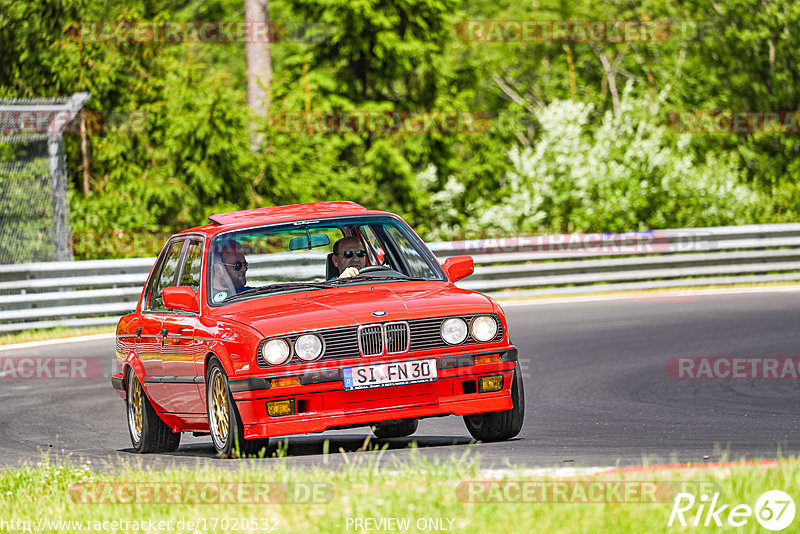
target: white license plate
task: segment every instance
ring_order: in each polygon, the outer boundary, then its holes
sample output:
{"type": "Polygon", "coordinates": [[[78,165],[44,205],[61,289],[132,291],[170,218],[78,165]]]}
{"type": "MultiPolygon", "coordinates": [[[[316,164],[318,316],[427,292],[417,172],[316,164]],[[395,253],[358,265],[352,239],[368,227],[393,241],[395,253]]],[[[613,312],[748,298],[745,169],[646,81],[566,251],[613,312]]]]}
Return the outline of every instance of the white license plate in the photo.
{"type": "Polygon", "coordinates": [[[413,361],[403,361],[348,368],[343,368],[344,390],[355,390],[434,381],[438,379],[436,359],[413,361]]]}

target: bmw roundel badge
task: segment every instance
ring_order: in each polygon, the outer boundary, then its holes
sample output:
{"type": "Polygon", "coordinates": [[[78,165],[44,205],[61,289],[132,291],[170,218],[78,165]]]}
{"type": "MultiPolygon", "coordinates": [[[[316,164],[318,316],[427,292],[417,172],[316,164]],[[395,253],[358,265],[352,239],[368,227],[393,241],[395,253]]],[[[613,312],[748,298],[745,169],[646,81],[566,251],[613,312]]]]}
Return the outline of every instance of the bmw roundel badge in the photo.
{"type": "Polygon", "coordinates": [[[372,313],[373,316],[378,317],[383,317],[387,315],[387,312],[385,311],[376,311],[372,313]]]}

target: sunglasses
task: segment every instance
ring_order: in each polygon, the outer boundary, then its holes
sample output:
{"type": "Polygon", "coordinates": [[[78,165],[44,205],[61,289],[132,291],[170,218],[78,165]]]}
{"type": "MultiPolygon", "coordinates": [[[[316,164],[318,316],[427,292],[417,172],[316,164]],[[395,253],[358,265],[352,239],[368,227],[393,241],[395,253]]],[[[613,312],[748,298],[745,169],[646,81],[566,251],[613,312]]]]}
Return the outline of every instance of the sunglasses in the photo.
{"type": "Polygon", "coordinates": [[[223,265],[232,266],[236,272],[240,271],[243,267],[246,268],[248,267],[248,263],[245,259],[245,261],[238,261],[234,263],[222,263],[223,265]]]}
{"type": "Polygon", "coordinates": [[[354,255],[360,258],[362,258],[366,256],[366,251],[364,250],[359,250],[355,251],[351,250],[347,250],[341,253],[341,254],[344,258],[349,259],[353,257],[354,255]]]}

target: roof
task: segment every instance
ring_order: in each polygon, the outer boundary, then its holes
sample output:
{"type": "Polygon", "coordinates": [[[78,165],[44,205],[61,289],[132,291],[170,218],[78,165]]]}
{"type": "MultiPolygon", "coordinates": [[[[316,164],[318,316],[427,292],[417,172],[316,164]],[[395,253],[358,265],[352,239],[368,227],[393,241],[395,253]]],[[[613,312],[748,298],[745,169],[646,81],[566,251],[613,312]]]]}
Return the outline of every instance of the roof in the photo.
{"type": "Polygon", "coordinates": [[[343,201],[323,202],[277,206],[237,211],[209,216],[209,220],[216,224],[225,225],[243,222],[256,223],[278,222],[308,217],[319,217],[325,215],[338,215],[343,211],[368,211],[364,207],[354,202],[343,201]]]}
{"type": "Polygon", "coordinates": [[[354,202],[346,201],[334,201],[275,206],[237,211],[212,215],[208,217],[212,224],[186,230],[183,232],[200,231],[213,234],[226,230],[251,226],[294,221],[311,220],[321,218],[350,216],[355,215],[386,214],[386,212],[368,209],[354,202]]]}

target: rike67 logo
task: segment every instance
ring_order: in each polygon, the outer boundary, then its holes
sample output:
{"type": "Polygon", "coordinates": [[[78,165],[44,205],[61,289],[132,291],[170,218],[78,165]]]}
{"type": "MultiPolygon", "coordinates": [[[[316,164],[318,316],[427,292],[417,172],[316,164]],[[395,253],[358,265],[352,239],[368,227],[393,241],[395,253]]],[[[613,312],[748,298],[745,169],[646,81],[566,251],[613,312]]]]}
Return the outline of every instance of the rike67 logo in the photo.
{"type": "Polygon", "coordinates": [[[745,525],[754,517],[763,528],[772,531],[780,531],[787,528],[794,519],[796,510],[793,498],[781,490],[771,490],[762,494],[756,502],[754,508],[746,504],[739,504],[734,506],[721,502],[719,493],[714,493],[710,501],[708,494],[702,494],[698,502],[694,495],[687,493],[677,493],[667,525],[672,526],[675,521],[683,527],[714,526],[722,527],[725,523],[732,527],[740,527],[745,525]]]}

